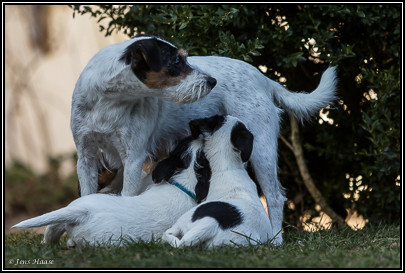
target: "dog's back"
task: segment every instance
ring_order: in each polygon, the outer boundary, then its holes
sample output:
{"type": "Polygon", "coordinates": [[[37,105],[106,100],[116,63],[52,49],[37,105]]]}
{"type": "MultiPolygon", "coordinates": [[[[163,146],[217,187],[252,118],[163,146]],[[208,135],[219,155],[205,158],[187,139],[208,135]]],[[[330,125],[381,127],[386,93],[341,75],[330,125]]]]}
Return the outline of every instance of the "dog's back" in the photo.
{"type": "Polygon", "coordinates": [[[280,84],[268,78],[255,67],[245,62],[230,58],[214,56],[188,57],[190,64],[194,65],[210,74],[215,76],[217,80],[217,86],[207,97],[230,93],[225,99],[229,99],[236,98],[231,104],[250,101],[254,95],[254,101],[258,98],[265,99],[271,98],[272,101],[278,103],[286,111],[294,115],[299,119],[306,119],[327,105],[333,103],[336,99],[336,67],[330,67],[324,71],[320,82],[317,88],[313,91],[309,93],[303,92],[292,92],[288,90],[280,84]],[[268,98],[262,96],[267,94],[268,98]],[[242,100],[240,96],[244,96],[242,100]]]}

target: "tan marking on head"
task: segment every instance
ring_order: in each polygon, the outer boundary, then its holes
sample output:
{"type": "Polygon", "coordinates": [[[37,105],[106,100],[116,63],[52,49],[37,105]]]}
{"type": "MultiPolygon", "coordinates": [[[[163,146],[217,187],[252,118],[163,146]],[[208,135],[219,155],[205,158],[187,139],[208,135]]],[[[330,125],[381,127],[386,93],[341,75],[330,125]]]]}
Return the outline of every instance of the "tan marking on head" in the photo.
{"type": "Polygon", "coordinates": [[[169,87],[175,86],[179,84],[181,80],[186,79],[187,75],[191,73],[192,69],[187,66],[187,67],[183,73],[176,77],[171,77],[173,76],[168,75],[167,71],[168,67],[164,67],[161,71],[158,72],[150,71],[146,73],[146,79],[144,83],[148,88],[153,89],[163,89],[169,87]]]}
{"type": "Polygon", "coordinates": [[[187,58],[188,56],[188,54],[186,50],[181,48],[179,49],[177,50],[179,51],[177,51],[179,55],[183,57],[183,58],[187,58]]]}

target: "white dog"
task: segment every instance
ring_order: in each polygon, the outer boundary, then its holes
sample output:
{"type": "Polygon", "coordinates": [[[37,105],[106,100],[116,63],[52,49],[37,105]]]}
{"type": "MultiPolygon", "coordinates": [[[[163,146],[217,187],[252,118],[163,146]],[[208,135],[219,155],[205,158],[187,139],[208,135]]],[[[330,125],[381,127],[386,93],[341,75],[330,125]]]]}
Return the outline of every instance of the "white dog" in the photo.
{"type": "Polygon", "coordinates": [[[190,124],[193,134],[203,133],[204,137],[204,151],[210,165],[212,172],[206,201],[191,209],[178,219],[174,226],[165,232],[162,239],[177,247],[197,244],[201,243],[209,247],[224,245],[246,245],[266,242],[274,237],[268,217],[258,195],[256,185],[250,177],[244,167],[244,163],[249,159],[253,148],[253,136],[239,119],[229,116],[216,116],[209,118],[192,121],[190,124]]]}
{"type": "Polygon", "coordinates": [[[64,208],[24,221],[14,226],[22,228],[50,225],[46,228],[43,243],[57,243],[65,230],[70,238],[68,242],[69,246],[82,245],[86,243],[93,245],[122,245],[129,240],[141,240],[148,241],[154,238],[160,238],[165,230],[172,226],[175,221],[185,212],[206,197],[208,189],[208,181],[210,172],[209,165],[202,150],[203,140],[189,137],[181,141],[177,147],[168,158],[160,162],[152,172],[153,181],[160,184],[154,184],[139,196],[129,197],[98,193],[80,197],[64,208]],[[171,183],[159,183],[166,180],[174,181],[171,183]]]}
{"type": "Polygon", "coordinates": [[[184,103],[192,102],[208,94],[216,83],[215,79],[200,71],[189,66],[186,61],[187,56],[184,50],[180,49],[161,39],[147,36],[141,36],[125,42],[111,45],[103,49],[92,58],[81,74],[76,84],[72,100],[71,127],[78,154],[77,170],[80,183],[81,196],[97,192],[98,186],[98,170],[104,167],[118,171],[117,178],[123,177],[122,191],[122,195],[133,196],[141,192],[139,183],[143,163],[147,157],[163,151],[170,151],[178,140],[186,136],[188,131],[187,122],[192,119],[185,118],[178,120],[169,114],[176,103],[184,103]],[[174,125],[177,121],[185,127],[174,125]]]}
{"type": "MultiPolygon", "coordinates": [[[[125,196],[132,196],[140,193],[142,165],[147,158],[155,160],[179,140],[188,134],[188,122],[194,119],[203,118],[215,115],[232,115],[242,120],[255,136],[255,143],[250,161],[268,206],[270,219],[273,230],[281,231],[285,198],[284,190],[277,177],[277,143],[281,110],[275,105],[277,104],[300,119],[310,117],[335,99],[336,72],[334,68],[329,68],[324,72],[319,85],[312,93],[304,93],[290,92],[281,85],[264,76],[258,69],[242,61],[221,57],[187,57],[184,50],[178,48],[166,41],[152,36],[141,36],[125,42],[108,46],[96,54],[90,61],[82,73],[75,87],[72,104],[71,126],[78,153],[77,171],[80,183],[82,196],[96,192],[98,171],[102,165],[118,171],[117,177],[112,184],[125,196]]],[[[281,232],[275,242],[282,243],[281,232]]]]}

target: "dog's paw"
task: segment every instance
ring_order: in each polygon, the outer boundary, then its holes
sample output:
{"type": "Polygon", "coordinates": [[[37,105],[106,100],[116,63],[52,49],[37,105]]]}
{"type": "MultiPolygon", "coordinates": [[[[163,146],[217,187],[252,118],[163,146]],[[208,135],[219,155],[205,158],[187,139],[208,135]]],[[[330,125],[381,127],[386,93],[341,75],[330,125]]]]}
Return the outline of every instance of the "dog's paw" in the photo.
{"type": "Polygon", "coordinates": [[[171,246],[176,248],[180,246],[180,239],[173,235],[174,234],[168,233],[167,232],[163,234],[162,239],[164,241],[170,244],[171,246]]]}
{"type": "Polygon", "coordinates": [[[281,245],[283,242],[282,234],[280,231],[276,236],[271,239],[270,242],[272,245],[277,246],[281,245]]]}
{"type": "Polygon", "coordinates": [[[75,248],[76,247],[76,243],[73,241],[74,240],[70,238],[67,242],[67,247],[70,248],[75,248]]]}

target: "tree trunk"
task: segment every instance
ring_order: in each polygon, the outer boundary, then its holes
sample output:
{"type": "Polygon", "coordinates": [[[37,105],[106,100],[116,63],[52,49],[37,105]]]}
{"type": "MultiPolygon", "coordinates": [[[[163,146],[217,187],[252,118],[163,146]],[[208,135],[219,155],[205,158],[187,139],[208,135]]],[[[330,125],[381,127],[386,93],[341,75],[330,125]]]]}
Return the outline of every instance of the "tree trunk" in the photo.
{"type": "Polygon", "coordinates": [[[295,156],[298,167],[303,180],[306,187],[317,204],[320,205],[322,211],[324,212],[331,218],[333,223],[337,223],[338,226],[345,226],[346,224],[343,218],[334,212],[333,210],[327,203],[319,190],[317,189],[305,163],[303,150],[299,134],[299,126],[297,121],[295,117],[291,116],[290,115],[291,133],[291,137],[293,152],[295,156]]]}

